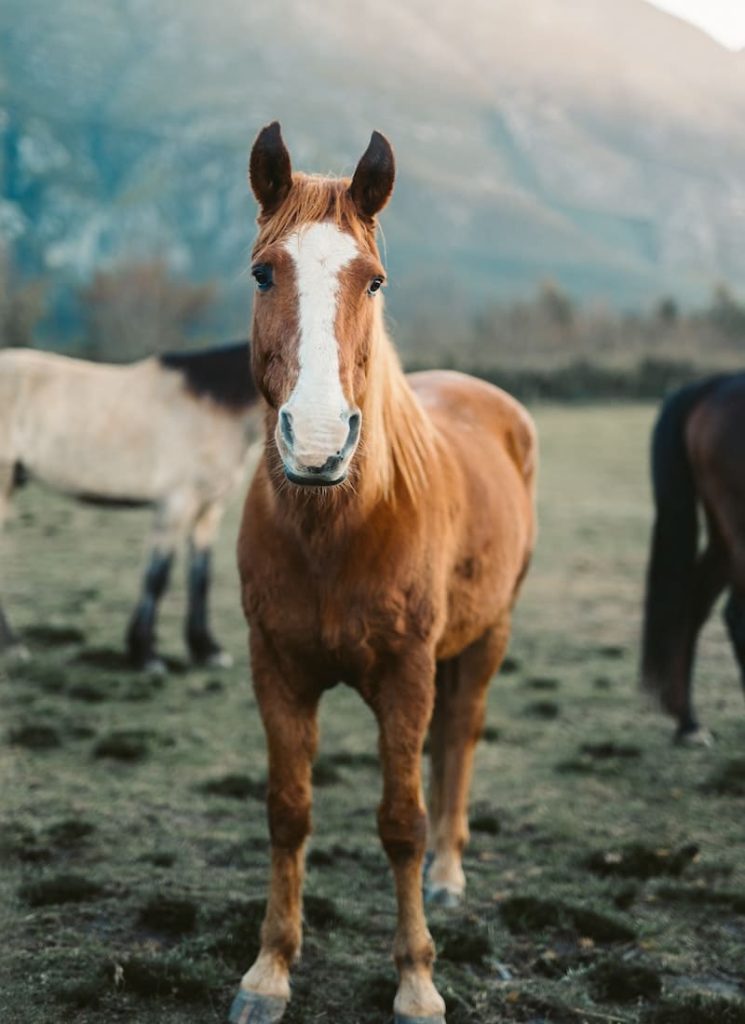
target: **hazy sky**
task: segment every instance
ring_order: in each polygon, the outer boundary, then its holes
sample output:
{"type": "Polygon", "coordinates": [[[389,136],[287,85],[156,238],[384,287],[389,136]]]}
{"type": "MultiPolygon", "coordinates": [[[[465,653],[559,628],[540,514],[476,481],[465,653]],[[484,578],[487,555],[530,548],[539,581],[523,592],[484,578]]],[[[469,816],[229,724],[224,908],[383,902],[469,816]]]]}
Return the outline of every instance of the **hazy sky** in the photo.
{"type": "Polygon", "coordinates": [[[733,49],[745,48],[745,0],[650,0],[657,6],[673,13],[701,27],[723,44],[733,49]]]}

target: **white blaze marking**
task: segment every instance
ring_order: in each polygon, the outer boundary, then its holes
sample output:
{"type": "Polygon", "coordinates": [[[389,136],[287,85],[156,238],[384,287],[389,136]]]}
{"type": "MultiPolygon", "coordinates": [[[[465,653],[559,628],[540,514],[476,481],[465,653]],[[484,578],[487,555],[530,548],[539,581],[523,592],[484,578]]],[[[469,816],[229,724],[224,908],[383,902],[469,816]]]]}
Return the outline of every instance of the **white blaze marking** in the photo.
{"type": "Polygon", "coordinates": [[[292,414],[296,456],[307,466],[321,465],[342,447],[348,435],[346,414],[351,410],[341,385],[338,341],[335,333],[340,273],[359,253],[354,239],[329,222],[312,225],[289,237],[283,245],[294,261],[298,293],[299,343],[298,359],[299,371],[297,382],[285,407],[292,414]]]}

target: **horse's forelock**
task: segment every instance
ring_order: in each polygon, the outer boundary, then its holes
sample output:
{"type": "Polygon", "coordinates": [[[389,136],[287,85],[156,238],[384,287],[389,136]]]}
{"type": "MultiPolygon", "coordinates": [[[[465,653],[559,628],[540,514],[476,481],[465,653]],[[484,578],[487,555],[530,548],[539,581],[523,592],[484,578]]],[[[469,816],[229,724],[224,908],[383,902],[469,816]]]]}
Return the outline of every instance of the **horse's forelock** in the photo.
{"type": "Polygon", "coordinates": [[[287,197],[277,210],[269,214],[261,213],[258,218],[259,231],[253,250],[254,259],[266,249],[283,241],[291,234],[315,223],[329,221],[352,236],[364,250],[376,253],[375,233],[376,227],[375,221],[361,218],[349,192],[350,182],[349,178],[338,178],[294,173],[292,187],[287,197]]]}

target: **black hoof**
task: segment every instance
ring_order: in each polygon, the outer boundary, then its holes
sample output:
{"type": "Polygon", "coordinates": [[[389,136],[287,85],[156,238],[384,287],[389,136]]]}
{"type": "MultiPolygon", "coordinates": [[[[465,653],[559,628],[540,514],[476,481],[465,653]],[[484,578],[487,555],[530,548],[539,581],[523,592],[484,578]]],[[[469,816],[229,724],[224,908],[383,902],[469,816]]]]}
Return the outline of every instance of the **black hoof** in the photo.
{"type": "Polygon", "coordinates": [[[674,735],[674,742],[676,745],[696,747],[694,746],[712,747],[714,743],[714,738],[712,734],[709,730],[698,725],[679,728],[674,735]]]}
{"type": "Polygon", "coordinates": [[[394,1024],[446,1024],[445,1016],[441,1015],[424,1017],[419,1016],[415,1017],[411,1017],[406,1015],[394,1014],[394,1024]]]}
{"type": "Polygon", "coordinates": [[[206,655],[197,656],[192,653],[192,661],[196,667],[214,669],[228,669],[233,667],[234,661],[233,657],[227,652],[219,648],[206,655]]]}
{"type": "Polygon", "coordinates": [[[451,909],[457,907],[463,902],[464,896],[463,891],[459,892],[444,886],[433,884],[425,884],[424,889],[424,897],[425,901],[428,905],[451,909]]]}
{"type": "Polygon", "coordinates": [[[279,997],[264,996],[254,992],[239,989],[231,1007],[229,1017],[230,1024],[275,1024],[281,1020],[287,1005],[287,1000],[279,997]]]}

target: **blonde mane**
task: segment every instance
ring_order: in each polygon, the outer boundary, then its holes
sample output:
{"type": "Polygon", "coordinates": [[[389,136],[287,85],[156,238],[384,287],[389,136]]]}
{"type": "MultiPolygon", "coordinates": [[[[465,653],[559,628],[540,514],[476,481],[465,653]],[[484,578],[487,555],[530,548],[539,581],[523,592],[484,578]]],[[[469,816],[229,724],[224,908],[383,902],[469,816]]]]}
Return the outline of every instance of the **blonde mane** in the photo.
{"type": "Polygon", "coordinates": [[[281,241],[293,232],[313,223],[329,221],[342,230],[351,234],[355,240],[369,251],[376,251],[375,235],[376,225],[373,221],[365,221],[359,216],[349,193],[350,179],[329,177],[295,172],[292,176],[292,186],[287,196],[278,209],[271,213],[261,213],[258,218],[259,233],[253,249],[254,258],[265,248],[281,241]]]}
{"type": "Polygon", "coordinates": [[[374,326],[367,390],[362,408],[363,424],[367,424],[365,448],[362,453],[371,488],[388,501],[395,502],[399,483],[412,502],[416,501],[427,487],[427,468],[435,455],[436,439],[434,426],[408,383],[395,348],[385,329],[381,302],[374,326]]]}
{"type": "MultiPolygon", "coordinates": [[[[361,406],[363,425],[360,460],[364,467],[364,479],[360,482],[365,491],[394,504],[401,490],[415,503],[427,486],[427,467],[435,454],[436,442],[435,428],[406,379],[393,343],[385,329],[381,296],[374,321],[366,391],[361,406]]],[[[376,240],[377,222],[360,217],[349,193],[350,179],[294,173],[290,192],[278,210],[258,217],[259,233],[253,252],[255,259],[267,247],[277,244],[293,232],[313,223],[329,221],[352,236],[367,251],[378,255],[376,240]]]]}

